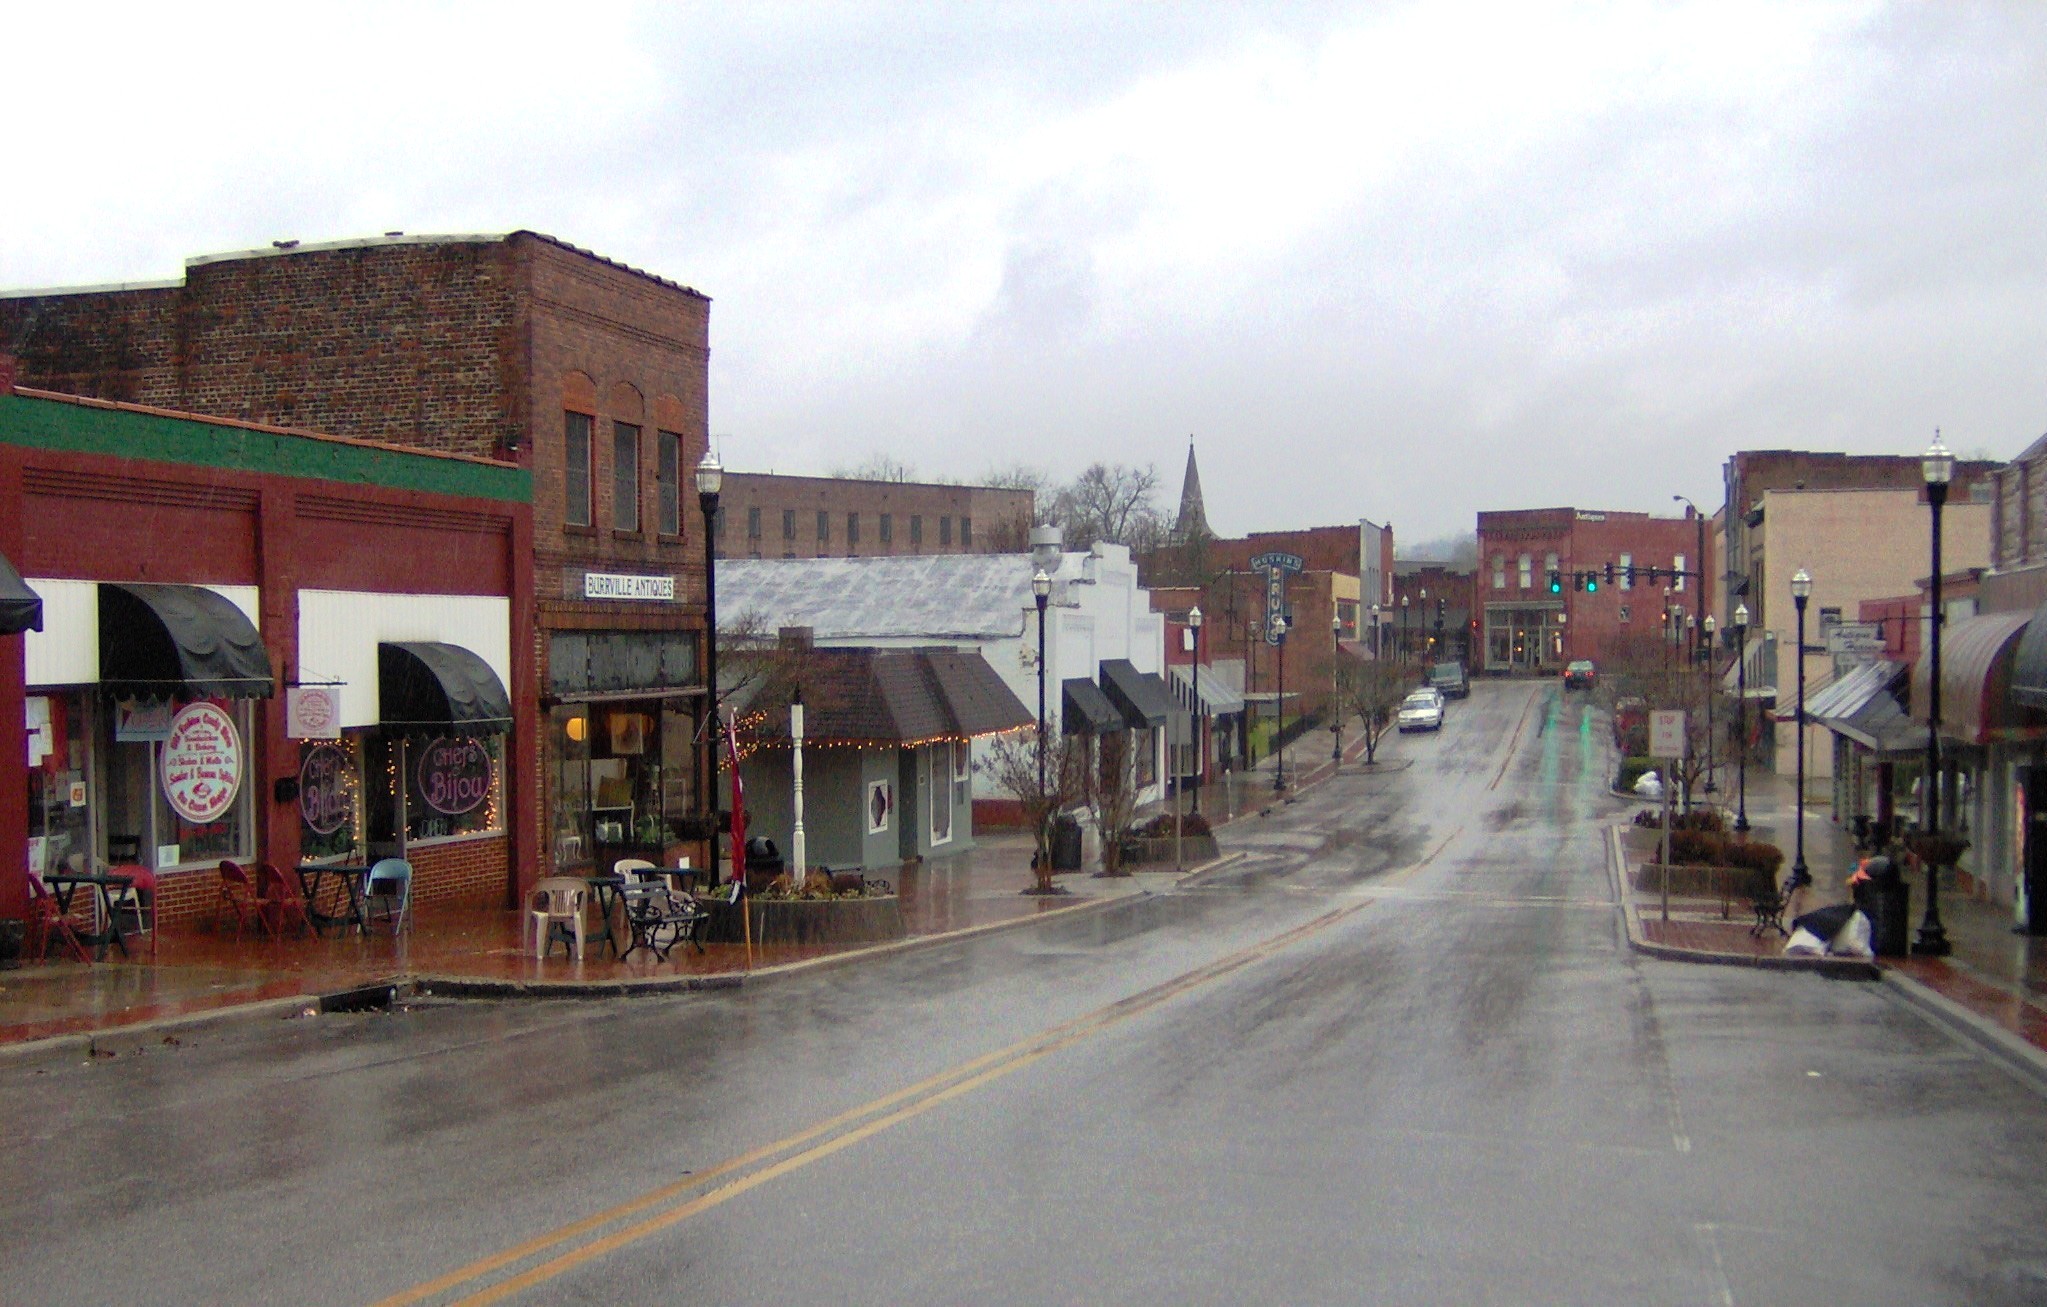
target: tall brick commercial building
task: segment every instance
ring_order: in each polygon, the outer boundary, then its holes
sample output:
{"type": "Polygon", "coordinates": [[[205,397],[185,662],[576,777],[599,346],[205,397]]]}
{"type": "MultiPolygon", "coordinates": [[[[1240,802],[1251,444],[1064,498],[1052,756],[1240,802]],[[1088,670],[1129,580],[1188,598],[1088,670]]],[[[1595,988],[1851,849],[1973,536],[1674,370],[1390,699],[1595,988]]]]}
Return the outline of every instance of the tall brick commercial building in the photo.
{"type": "Polygon", "coordinates": [[[730,472],[724,478],[717,545],[719,556],[756,559],[1024,552],[1028,547],[1035,498],[1031,491],[996,487],[730,472]]]}
{"type": "Polygon", "coordinates": [[[24,386],[494,459],[528,469],[532,486],[532,561],[537,629],[514,634],[532,642],[532,679],[509,692],[536,698],[546,710],[537,766],[545,796],[530,814],[544,867],[571,872],[631,854],[667,861],[701,847],[708,796],[696,721],[702,688],[703,548],[690,473],[707,448],[708,299],[694,290],[530,231],[501,235],[404,236],[272,248],[190,259],[182,281],[0,295],[0,349],[17,355],[24,386]]]}
{"type": "Polygon", "coordinates": [[[1711,586],[1702,588],[1697,575],[1670,577],[1670,572],[1699,573],[1701,525],[1697,517],[1659,518],[1642,513],[1550,508],[1479,513],[1477,525],[1478,573],[1474,587],[1481,626],[1478,655],[1486,672],[1553,672],[1572,659],[1606,660],[1626,646],[1682,637],[1685,623],[1711,611],[1711,586]],[[1577,588],[1574,575],[1597,570],[1603,579],[1596,592],[1577,588]],[[1548,588],[1552,570],[1562,577],[1561,593],[1548,588]],[[1617,570],[1613,585],[1603,581],[1607,563],[1617,570]],[[1639,570],[1632,584],[1624,574],[1630,565],[1639,570]],[[1645,573],[1658,568],[1660,579],[1651,583],[1645,573]]]}

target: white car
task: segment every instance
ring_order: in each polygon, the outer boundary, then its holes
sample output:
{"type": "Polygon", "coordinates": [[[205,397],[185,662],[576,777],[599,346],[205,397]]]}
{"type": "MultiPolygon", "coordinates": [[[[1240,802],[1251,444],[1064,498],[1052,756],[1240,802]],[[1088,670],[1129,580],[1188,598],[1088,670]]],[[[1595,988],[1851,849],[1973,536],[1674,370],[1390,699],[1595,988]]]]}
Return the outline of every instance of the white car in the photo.
{"type": "Polygon", "coordinates": [[[1397,724],[1400,732],[1441,729],[1444,718],[1444,697],[1435,689],[1422,689],[1410,694],[1402,703],[1398,711],[1397,724]]]}

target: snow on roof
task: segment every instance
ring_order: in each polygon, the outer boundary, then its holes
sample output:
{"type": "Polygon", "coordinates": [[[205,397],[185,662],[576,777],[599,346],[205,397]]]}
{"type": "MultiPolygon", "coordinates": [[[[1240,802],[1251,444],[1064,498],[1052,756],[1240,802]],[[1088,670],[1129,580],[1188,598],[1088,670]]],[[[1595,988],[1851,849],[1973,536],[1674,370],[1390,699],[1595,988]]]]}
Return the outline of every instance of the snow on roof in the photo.
{"type": "MultiPolygon", "coordinates": [[[[855,638],[983,639],[1019,636],[1036,604],[1029,585],[1034,569],[1029,554],[992,554],[792,559],[719,559],[715,567],[720,628],[729,630],[750,616],[768,633],[785,626],[808,626],[819,642],[855,638]]],[[[1058,579],[1069,580],[1080,576],[1085,554],[1067,554],[1058,579]]]]}

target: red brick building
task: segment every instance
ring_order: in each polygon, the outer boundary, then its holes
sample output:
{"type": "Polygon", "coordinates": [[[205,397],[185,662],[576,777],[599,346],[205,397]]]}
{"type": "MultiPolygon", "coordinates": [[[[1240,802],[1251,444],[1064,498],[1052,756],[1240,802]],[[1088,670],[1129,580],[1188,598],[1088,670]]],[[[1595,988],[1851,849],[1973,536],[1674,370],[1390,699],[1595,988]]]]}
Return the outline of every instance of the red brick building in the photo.
{"type": "Polygon", "coordinates": [[[1475,580],[1482,670],[1497,673],[1554,671],[1572,659],[1608,660],[1627,646],[1663,639],[1688,645],[1689,623],[1712,611],[1710,588],[1702,593],[1698,517],[1660,518],[1641,513],[1552,508],[1479,513],[1477,531],[1479,570],[1475,580]],[[1597,574],[1597,589],[1585,589],[1578,577],[1597,574]],[[1559,575],[1560,591],[1550,590],[1551,573],[1559,575]],[[1614,581],[1606,581],[1607,565],[1614,567],[1614,581]]]}
{"type": "Polygon", "coordinates": [[[19,354],[22,385],[513,462],[531,473],[536,626],[525,629],[531,676],[510,691],[546,707],[548,723],[532,761],[545,797],[525,813],[547,866],[573,872],[629,854],[666,860],[700,846],[709,801],[696,723],[702,689],[703,548],[690,473],[707,448],[708,299],[694,290],[530,231],[506,235],[385,237],[318,245],[278,242],[273,248],[189,259],[182,281],[0,295],[0,338],[19,354]]]}
{"type": "Polygon", "coordinates": [[[1022,552],[1028,548],[1034,503],[1033,492],[994,487],[727,472],[724,479],[717,544],[720,557],[783,558],[1022,552]]]}

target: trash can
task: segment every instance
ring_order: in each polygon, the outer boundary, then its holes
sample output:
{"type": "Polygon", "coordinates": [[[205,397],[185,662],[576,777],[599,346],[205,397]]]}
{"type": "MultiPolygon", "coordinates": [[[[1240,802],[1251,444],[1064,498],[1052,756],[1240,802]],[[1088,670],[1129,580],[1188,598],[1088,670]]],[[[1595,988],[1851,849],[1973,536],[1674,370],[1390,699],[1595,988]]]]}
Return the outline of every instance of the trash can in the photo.
{"type": "Polygon", "coordinates": [[[1062,815],[1054,820],[1051,843],[1052,866],[1055,871],[1078,871],[1082,865],[1082,833],[1078,821],[1071,817],[1062,815]]]}
{"type": "Polygon", "coordinates": [[[1882,957],[1903,957],[1909,955],[1910,913],[1910,886],[1895,866],[1888,858],[1871,858],[1866,868],[1867,878],[1854,886],[1854,904],[1869,918],[1871,925],[1871,946],[1876,955],[1882,957]]]}

